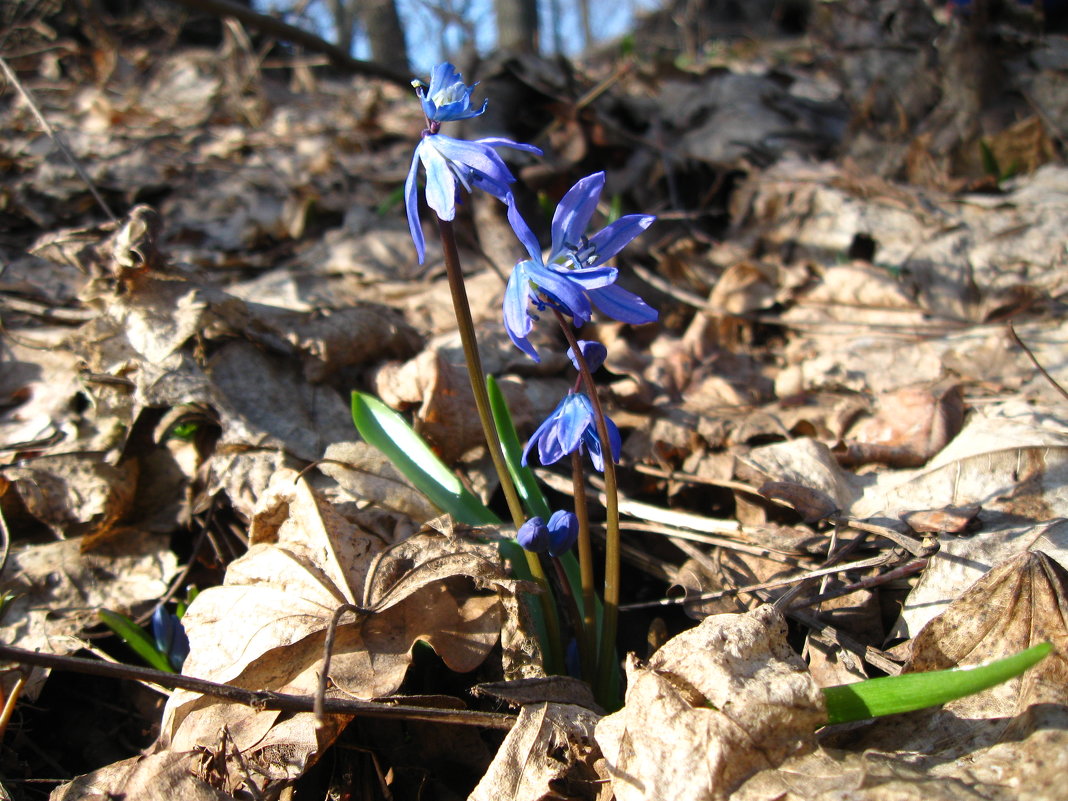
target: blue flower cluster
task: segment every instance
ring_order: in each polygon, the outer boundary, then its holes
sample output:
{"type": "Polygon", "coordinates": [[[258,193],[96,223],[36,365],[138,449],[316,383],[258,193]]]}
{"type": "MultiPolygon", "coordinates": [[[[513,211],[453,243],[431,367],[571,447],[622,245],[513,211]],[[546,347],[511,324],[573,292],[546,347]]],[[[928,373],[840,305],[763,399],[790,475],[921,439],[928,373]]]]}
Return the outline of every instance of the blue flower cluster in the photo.
{"type": "MultiPolygon", "coordinates": [[[[516,180],[495,149],[505,147],[542,155],[540,148],[502,138],[462,140],[440,134],[441,123],[473,118],[485,112],[487,100],[477,109],[470,96],[476,84],[466,85],[451,63],[434,68],[429,86],[413,80],[426,120],[426,128],[414,154],[405,185],[405,201],[410,231],[421,264],[425,257],[425,245],[419,216],[417,180],[420,163],[425,170],[425,201],[441,220],[454,220],[460,190],[482,190],[506,204],[509,223],[529,256],[516,264],[506,286],[503,308],[503,324],[513,344],[537,362],[541,359],[528,338],[538,318],[537,313],[552,309],[567,317],[577,329],[591,320],[594,308],[613,319],[632,324],[655,322],[659,314],[640,297],[616,285],[618,270],[606,263],[655,221],[655,216],[636,214],[622,217],[594,233],[587,233],[605,184],[605,174],[599,171],[578,181],[562,198],[551,221],[551,245],[547,254],[519,212],[510,186],[516,180]]],[[[587,394],[571,391],[537,429],[523,452],[523,465],[536,445],[541,464],[551,464],[574,452],[588,452],[595,468],[603,472],[605,457],[597,430],[594,406],[587,394]]],[[[534,517],[521,527],[518,538],[525,549],[558,555],[573,546],[578,529],[573,513],[557,511],[547,523],[534,517]]],[[[603,363],[606,353],[600,342],[581,342],[580,346],[591,373],[603,363]]],[[[618,427],[606,418],[612,461],[619,461],[621,443],[618,427]]],[[[577,356],[569,349],[568,355],[578,368],[577,356]]]]}

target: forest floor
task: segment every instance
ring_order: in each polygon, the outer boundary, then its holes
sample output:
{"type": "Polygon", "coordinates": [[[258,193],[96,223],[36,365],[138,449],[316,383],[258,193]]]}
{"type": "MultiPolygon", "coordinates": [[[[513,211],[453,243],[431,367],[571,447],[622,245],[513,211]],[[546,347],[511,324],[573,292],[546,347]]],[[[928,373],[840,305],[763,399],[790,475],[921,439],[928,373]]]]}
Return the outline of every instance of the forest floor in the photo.
{"type": "MultiPolygon", "coordinates": [[[[473,409],[440,250],[428,224],[427,260],[417,263],[401,189],[424,121],[411,87],[329,69],[318,57],[279,48],[228,20],[212,45],[188,45],[175,28],[144,17],[66,28],[38,20],[11,20],[3,56],[11,71],[0,94],[0,504],[4,735],[0,756],[0,797],[18,799],[434,798],[1035,799],[1059,797],[1068,755],[1068,322],[1067,37],[1038,31],[1024,12],[985,22],[937,15],[924,3],[822,3],[803,38],[726,38],[683,59],[653,36],[579,63],[501,56],[462,68],[490,109],[464,126],[464,136],[504,136],[541,147],[544,157],[508,150],[519,205],[544,243],[553,206],[579,177],[604,169],[607,183],[597,215],[656,214],[657,221],[616,259],[621,283],[659,310],[658,322],[634,327],[598,317],[581,333],[608,346],[599,394],[624,436],[619,470],[624,558],[619,643],[627,658],[625,705],[614,711],[596,705],[582,681],[543,678],[522,609],[527,590],[497,553],[509,526],[471,528],[449,519],[355,431],[349,394],[367,392],[404,414],[438,455],[494,511],[506,513],[473,409]],[[374,701],[375,709],[314,712],[22,661],[10,648],[134,665],[139,657],[100,621],[103,608],[143,623],[188,601],[186,676],[309,699],[318,691],[328,633],[335,633],[327,699],[374,701]],[[979,664],[1048,640],[1056,652],[1022,678],[935,710],[827,728],[819,688],[885,675],[979,664]],[[343,603],[360,611],[331,622],[343,603]]],[[[510,343],[500,316],[506,279],[521,253],[498,201],[478,196],[459,210],[457,232],[485,369],[498,379],[525,440],[575,380],[562,339],[541,321],[531,337],[544,358],[537,365],[510,343]]],[[[572,478],[557,466],[537,469],[555,509],[572,504],[572,478]]],[[[600,554],[604,516],[594,511],[595,550],[600,554]]]]}

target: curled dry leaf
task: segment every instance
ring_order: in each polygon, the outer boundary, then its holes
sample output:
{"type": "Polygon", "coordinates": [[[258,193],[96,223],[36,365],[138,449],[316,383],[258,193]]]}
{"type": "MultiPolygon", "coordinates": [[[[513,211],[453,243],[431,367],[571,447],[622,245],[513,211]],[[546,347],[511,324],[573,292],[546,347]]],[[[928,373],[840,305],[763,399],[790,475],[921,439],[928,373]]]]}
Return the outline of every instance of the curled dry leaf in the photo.
{"type": "MultiPolygon", "coordinates": [[[[523,585],[504,574],[493,545],[427,531],[393,546],[362,530],[342,516],[291,470],[276,473],[251,522],[249,552],[229,565],[224,585],[202,591],[183,618],[192,648],[184,669],[190,675],[245,687],[308,695],[317,689],[327,629],[335,609],[346,603],[361,610],[344,616],[338,626],[329,676],[338,693],[369,700],[396,692],[404,678],[416,640],[428,642],[451,669],[463,672],[478,666],[501,637],[502,596],[513,596],[523,585]]],[[[292,780],[311,764],[348,721],[335,715],[320,729],[310,712],[289,716],[228,703],[178,690],[167,704],[157,750],[180,752],[214,748],[220,730],[225,726],[244,761],[269,782],[292,780]]]]}
{"type": "Polygon", "coordinates": [[[815,729],[827,720],[822,694],[786,641],[786,623],[778,611],[766,606],[743,615],[716,615],[669,641],[644,666],[631,656],[627,664],[626,707],[597,724],[597,740],[607,761],[618,801],[658,798],[677,799],[728,799],[737,786],[759,770],[777,766],[789,756],[816,748],[815,729]]]}
{"type": "Polygon", "coordinates": [[[512,801],[540,801],[547,798],[592,799],[598,797],[598,787],[606,777],[598,773],[600,751],[594,738],[595,728],[599,719],[597,714],[583,707],[569,704],[542,702],[523,706],[516,722],[506,737],[489,768],[469,797],[469,801],[498,801],[503,798],[512,801]]]}
{"type": "Polygon", "coordinates": [[[924,464],[947,445],[960,431],[963,421],[963,402],[959,386],[926,387],[902,388],[876,398],[876,415],[861,421],[849,431],[845,445],[835,453],[842,465],[853,466],[875,462],[895,467],[916,467],[924,464]]]}

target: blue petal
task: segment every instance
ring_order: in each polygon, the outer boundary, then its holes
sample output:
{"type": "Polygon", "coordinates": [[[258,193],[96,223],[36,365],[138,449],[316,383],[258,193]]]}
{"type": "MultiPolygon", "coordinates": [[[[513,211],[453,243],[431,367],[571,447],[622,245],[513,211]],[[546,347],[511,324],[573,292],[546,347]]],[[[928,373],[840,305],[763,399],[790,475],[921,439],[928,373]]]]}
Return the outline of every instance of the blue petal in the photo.
{"type": "Polygon", "coordinates": [[[618,270],[613,267],[593,267],[581,269],[556,269],[560,274],[565,275],[572,281],[580,285],[584,290],[588,291],[602,288],[614,283],[618,276],[618,270]]]}
{"type": "Polygon", "coordinates": [[[538,147],[530,144],[518,143],[510,139],[498,137],[487,137],[475,141],[480,144],[495,147],[507,147],[520,150],[534,154],[539,156],[544,155],[543,151],[538,147]]]}
{"type": "Polygon", "coordinates": [[[658,319],[658,314],[657,310],[648,305],[641,297],[616,285],[594,290],[589,293],[591,299],[598,309],[610,317],[619,321],[631,324],[642,324],[652,322],[658,319]]]}
{"type": "Polygon", "coordinates": [[[536,553],[544,553],[550,546],[550,532],[541,517],[533,517],[524,523],[517,532],[516,539],[519,545],[528,551],[536,553]]]}
{"type": "Polygon", "coordinates": [[[552,234],[551,253],[555,255],[576,247],[581,243],[586,230],[594,213],[605,182],[605,172],[598,172],[584,178],[577,182],[565,195],[556,208],[551,227],[552,234]]]}
{"type": "MultiPolygon", "coordinates": [[[[595,427],[591,425],[583,438],[583,443],[589,451],[593,465],[599,471],[604,472],[604,464],[601,443],[595,427]]],[[[618,463],[621,451],[621,438],[618,428],[612,420],[606,416],[606,426],[608,431],[609,443],[612,454],[613,462],[618,463]]]]}
{"type": "Polygon", "coordinates": [[[592,315],[592,309],[582,285],[570,279],[570,273],[562,273],[542,265],[534,260],[525,261],[527,276],[538,288],[552,299],[555,305],[572,317],[576,325],[587,323],[592,315]]]}
{"type": "MultiPolygon", "coordinates": [[[[590,372],[593,373],[604,363],[607,355],[607,347],[598,341],[579,340],[578,343],[580,350],[590,372]]],[[[577,370],[580,370],[573,348],[568,348],[567,355],[577,370]]]]}
{"type": "Polygon", "coordinates": [[[481,173],[490,179],[500,184],[511,184],[515,179],[498,154],[488,145],[480,142],[457,139],[440,134],[425,137],[424,141],[432,140],[434,149],[449,161],[464,165],[481,173]]]}
{"type": "Polygon", "coordinates": [[[452,220],[455,216],[456,188],[456,178],[446,159],[432,143],[434,136],[426,136],[417,149],[426,172],[426,184],[425,193],[427,202],[441,220],[452,220]]]}
{"type": "Polygon", "coordinates": [[[521,350],[526,353],[536,362],[540,362],[540,357],[527,338],[534,325],[527,310],[529,302],[529,281],[523,261],[515,266],[507,284],[504,297],[503,314],[505,328],[513,343],[521,350]]]}
{"type": "Polygon", "coordinates": [[[604,263],[616,255],[619,251],[651,225],[657,218],[652,215],[627,215],[617,220],[598,232],[589,239],[589,245],[595,249],[595,265],[604,263]]]}
{"type": "Polygon", "coordinates": [[[585,394],[579,393],[574,393],[567,395],[558,408],[560,412],[560,422],[556,429],[560,438],[561,444],[565,453],[570,454],[577,448],[585,435],[593,424],[593,411],[591,403],[585,394]]]}
{"type": "Polygon", "coordinates": [[[424,263],[425,253],[425,243],[418,212],[417,171],[420,160],[419,151],[419,146],[417,146],[405,183],[404,191],[407,216],[410,232],[417,252],[419,264],[424,263]]]}
{"type": "Polygon", "coordinates": [[[515,204],[514,196],[509,198],[507,216],[513,231],[526,249],[532,260],[540,263],[542,259],[541,248],[536,236],[527,224],[515,204]]]}
{"type": "Polygon", "coordinates": [[[579,530],[578,519],[573,513],[561,510],[553,513],[546,525],[549,543],[548,552],[550,556],[556,557],[566,552],[572,548],[577,540],[579,530]]]}

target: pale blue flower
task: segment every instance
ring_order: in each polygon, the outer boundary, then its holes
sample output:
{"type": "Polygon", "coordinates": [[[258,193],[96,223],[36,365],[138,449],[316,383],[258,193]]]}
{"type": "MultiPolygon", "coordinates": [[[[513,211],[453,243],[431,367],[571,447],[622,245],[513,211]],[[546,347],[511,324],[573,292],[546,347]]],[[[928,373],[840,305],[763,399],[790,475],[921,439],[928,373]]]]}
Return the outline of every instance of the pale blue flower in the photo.
{"type": "MultiPolygon", "coordinates": [[[[569,393],[532,435],[523,452],[522,465],[527,465],[529,452],[537,445],[541,465],[552,464],[575,451],[589,450],[594,467],[603,473],[604,465],[601,444],[598,436],[592,401],[583,393],[569,393]]],[[[618,428],[611,419],[606,417],[612,460],[618,463],[621,449],[621,438],[618,428]]]]}
{"type": "Polygon", "coordinates": [[[467,119],[481,115],[485,111],[488,101],[484,100],[481,108],[475,109],[471,106],[471,93],[477,83],[468,86],[463,83],[460,75],[452,64],[446,62],[436,66],[433,70],[429,87],[419,81],[412,81],[420,100],[428,123],[437,123],[467,119]]]}
{"type": "Polygon", "coordinates": [[[529,311],[530,304],[543,311],[549,303],[571,317],[576,328],[588,322],[592,313],[591,304],[614,319],[633,324],[649,323],[657,319],[658,313],[637,295],[614,285],[618,274],[615,268],[602,266],[655,221],[653,215],[626,215],[588,238],[585,232],[594,213],[605,181],[605,173],[599,172],[582,179],[571,188],[557,206],[551,226],[552,241],[549,255],[545,257],[534,234],[522,220],[509,218],[513,228],[530,255],[530,259],[519,262],[509,280],[504,299],[504,324],[514,344],[538,362],[540,358],[528,339],[535,318],[529,311]]]}
{"type": "Polygon", "coordinates": [[[508,205],[508,217],[514,226],[517,220],[525,226],[515,208],[514,196],[508,186],[516,180],[494,148],[509,147],[541,155],[542,151],[535,146],[517,143],[508,139],[495,137],[469,141],[434,133],[426,133],[416,148],[405,184],[405,202],[410,231],[421,264],[425,257],[425,244],[418,212],[417,174],[419,163],[423,164],[426,174],[426,201],[441,220],[454,220],[458,194],[461,187],[469,192],[480,188],[508,205]]]}

